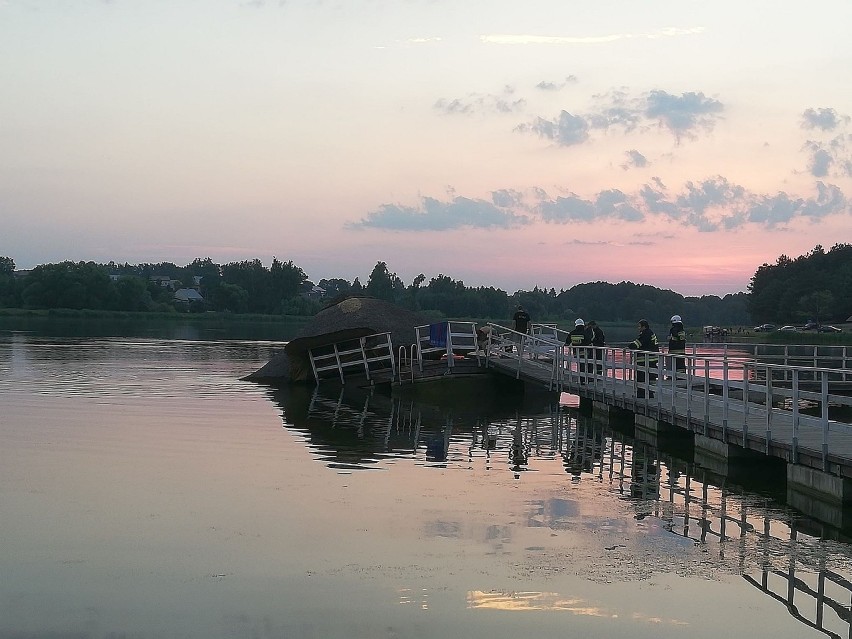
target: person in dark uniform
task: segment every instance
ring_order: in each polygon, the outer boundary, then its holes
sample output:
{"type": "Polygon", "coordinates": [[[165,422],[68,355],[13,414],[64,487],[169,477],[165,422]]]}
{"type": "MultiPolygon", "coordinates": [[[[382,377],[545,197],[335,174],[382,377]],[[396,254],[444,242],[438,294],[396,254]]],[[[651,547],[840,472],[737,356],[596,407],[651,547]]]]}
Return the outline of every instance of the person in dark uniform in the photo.
{"type": "Polygon", "coordinates": [[[671,326],[668,337],[668,352],[673,355],[673,368],[676,373],[680,373],[685,372],[686,368],[685,349],[686,351],[686,335],[682,319],[680,315],[673,315],[671,318],[671,326]]]}
{"type": "Polygon", "coordinates": [[[521,305],[518,305],[515,313],[513,317],[514,330],[520,333],[528,333],[531,318],[530,316],[521,305]]]}
{"type": "MultiPolygon", "coordinates": [[[[603,351],[599,350],[606,345],[605,335],[602,329],[600,328],[595,320],[590,320],[586,327],[587,338],[591,346],[597,347],[593,352],[593,356],[595,360],[600,361],[603,359],[603,351]]],[[[596,366],[596,374],[600,375],[603,370],[602,364],[598,363],[596,366]]]]}
{"type": "MultiPolygon", "coordinates": [[[[528,333],[530,327],[531,319],[530,315],[525,310],[522,305],[518,305],[515,313],[513,316],[513,324],[514,330],[518,333],[524,334],[528,333]]],[[[512,337],[516,341],[519,354],[520,352],[522,335],[513,334],[512,337]]]]}
{"type": "MultiPolygon", "coordinates": [[[[586,367],[583,361],[591,355],[585,347],[591,343],[586,328],[584,320],[581,317],[575,320],[574,330],[570,331],[566,339],[566,345],[571,346],[571,355],[578,363],[577,370],[582,374],[586,372],[586,367]]],[[[585,383],[585,377],[581,375],[581,383],[585,383]]]]}
{"type": "Polygon", "coordinates": [[[637,338],[628,345],[629,349],[640,351],[636,356],[636,380],[638,385],[636,397],[645,398],[645,384],[649,387],[648,398],[654,398],[654,392],[649,390],[657,378],[657,369],[659,348],[656,335],[650,328],[648,320],[642,319],[638,323],[639,333],[637,338]]]}

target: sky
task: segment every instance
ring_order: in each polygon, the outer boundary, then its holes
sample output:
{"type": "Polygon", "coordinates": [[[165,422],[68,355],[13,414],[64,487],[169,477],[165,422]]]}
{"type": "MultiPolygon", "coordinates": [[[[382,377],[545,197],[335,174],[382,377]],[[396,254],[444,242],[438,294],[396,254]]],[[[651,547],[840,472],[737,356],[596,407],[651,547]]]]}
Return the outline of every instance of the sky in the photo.
{"type": "Polygon", "coordinates": [[[13,258],[18,269],[67,260],[189,264],[196,256],[224,263],[251,259],[293,261],[314,281],[336,277],[365,281],[379,260],[409,285],[419,273],[507,290],[563,289],[589,281],[644,283],[690,295],[744,292],[759,265],[852,241],[852,1],[534,0],[0,0],[0,254],[13,258]]]}

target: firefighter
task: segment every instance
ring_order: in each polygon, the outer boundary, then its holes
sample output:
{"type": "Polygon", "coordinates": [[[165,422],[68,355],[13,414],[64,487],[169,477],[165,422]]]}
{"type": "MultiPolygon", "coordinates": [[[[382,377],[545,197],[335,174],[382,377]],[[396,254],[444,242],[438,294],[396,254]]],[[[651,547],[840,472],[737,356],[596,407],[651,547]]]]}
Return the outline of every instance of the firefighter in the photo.
{"type": "Polygon", "coordinates": [[[654,394],[650,389],[657,377],[658,354],[659,350],[657,336],[650,328],[648,320],[643,319],[638,322],[639,333],[636,339],[629,344],[628,348],[639,351],[636,355],[636,379],[638,386],[637,397],[644,398],[646,381],[649,388],[648,398],[653,398],[654,394]]]}
{"type": "Polygon", "coordinates": [[[590,338],[586,330],[585,323],[582,318],[575,319],[574,328],[568,335],[566,339],[566,345],[570,345],[572,357],[578,362],[577,370],[581,375],[581,383],[585,383],[585,376],[581,374],[586,372],[586,366],[582,361],[588,357],[588,353],[585,347],[591,344],[590,338]]]}
{"type": "Polygon", "coordinates": [[[673,315],[671,318],[671,326],[668,337],[668,352],[673,355],[673,367],[676,373],[683,373],[686,369],[686,361],[685,357],[686,343],[686,335],[682,319],[680,315],[673,315]]]}
{"type": "Polygon", "coordinates": [[[603,366],[600,362],[603,358],[603,348],[606,344],[604,331],[598,325],[596,321],[592,320],[587,323],[586,330],[587,338],[590,345],[596,347],[593,352],[593,356],[596,361],[596,374],[600,375],[603,371],[603,366]]]}

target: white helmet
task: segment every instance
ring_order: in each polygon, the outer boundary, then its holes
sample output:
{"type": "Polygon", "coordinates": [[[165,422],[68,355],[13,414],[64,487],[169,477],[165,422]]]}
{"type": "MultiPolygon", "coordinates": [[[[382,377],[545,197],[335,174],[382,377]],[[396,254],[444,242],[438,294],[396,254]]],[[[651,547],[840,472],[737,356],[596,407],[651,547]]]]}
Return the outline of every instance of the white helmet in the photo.
{"type": "Polygon", "coordinates": [[[584,326],[585,324],[584,320],[582,318],[578,318],[577,320],[576,318],[574,325],[577,326],[584,326]]]}
{"type": "Polygon", "coordinates": [[[682,321],[682,319],[680,315],[673,315],[671,318],[671,323],[683,322],[682,321]]]}

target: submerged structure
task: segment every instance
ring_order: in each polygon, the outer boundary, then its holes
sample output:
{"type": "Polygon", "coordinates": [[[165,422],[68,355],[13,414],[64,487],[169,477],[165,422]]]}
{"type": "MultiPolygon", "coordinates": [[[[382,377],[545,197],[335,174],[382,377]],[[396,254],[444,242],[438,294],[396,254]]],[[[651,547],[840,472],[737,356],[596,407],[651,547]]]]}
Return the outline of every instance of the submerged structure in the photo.
{"type": "Polygon", "coordinates": [[[349,297],[320,311],[298,337],[292,340],[265,365],[244,379],[277,384],[293,382],[313,383],[315,377],[309,354],[311,350],[317,350],[344,342],[378,334],[388,334],[391,348],[408,347],[414,338],[417,325],[428,325],[428,319],[419,314],[382,300],[366,297],[349,297]]]}

